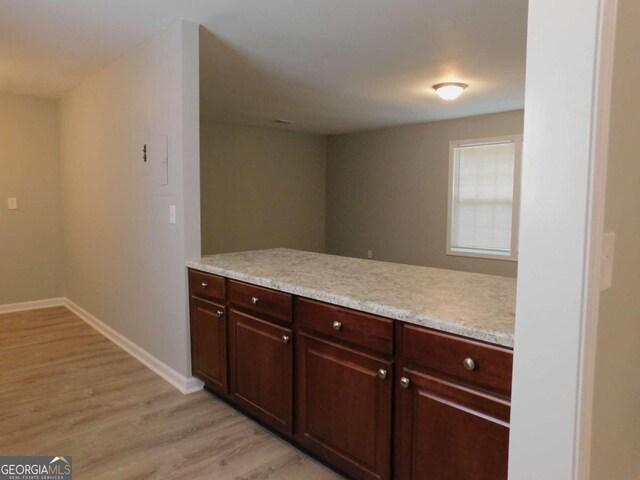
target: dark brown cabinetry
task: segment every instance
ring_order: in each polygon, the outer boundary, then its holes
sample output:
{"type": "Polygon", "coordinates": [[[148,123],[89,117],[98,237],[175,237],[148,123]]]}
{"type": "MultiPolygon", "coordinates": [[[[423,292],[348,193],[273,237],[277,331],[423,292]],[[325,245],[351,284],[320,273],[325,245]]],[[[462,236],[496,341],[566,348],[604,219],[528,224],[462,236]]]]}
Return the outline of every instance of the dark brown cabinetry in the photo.
{"type": "Polygon", "coordinates": [[[224,303],[226,299],[226,294],[225,281],[224,277],[220,277],[215,275],[191,270],[189,273],[189,282],[191,295],[210,300],[224,303]]]}
{"type": "Polygon", "coordinates": [[[226,301],[225,278],[189,269],[190,308],[191,312],[191,339],[192,369],[194,376],[198,377],[211,389],[221,394],[228,394],[227,350],[226,301]]]}
{"type": "Polygon", "coordinates": [[[292,297],[290,294],[231,280],[229,282],[229,303],[235,307],[255,314],[261,317],[283,323],[292,323],[292,297]]]}
{"type": "Polygon", "coordinates": [[[507,480],[512,351],[404,324],[398,337],[400,364],[398,370],[398,384],[395,409],[396,436],[395,477],[408,480],[456,480],[466,478],[477,480],[507,480]]]}
{"type": "Polygon", "coordinates": [[[228,393],[227,368],[227,345],[226,322],[226,310],[224,306],[205,301],[192,296],[191,301],[191,328],[192,350],[192,364],[193,374],[204,381],[211,389],[223,394],[228,393]]]}
{"type": "Polygon", "coordinates": [[[471,340],[461,338],[411,325],[404,325],[402,329],[401,357],[404,364],[416,366],[435,375],[504,397],[509,397],[511,392],[511,381],[513,358],[512,351],[471,340]]]}
{"type": "Polygon", "coordinates": [[[340,343],[353,346],[361,350],[365,349],[380,355],[390,356],[393,352],[393,321],[388,319],[312,300],[297,298],[296,303],[296,323],[300,329],[311,331],[331,338],[340,343]]]}
{"type": "Polygon", "coordinates": [[[230,344],[231,398],[250,413],[281,432],[288,435],[292,434],[292,391],[293,331],[249,315],[231,309],[230,314],[230,344]]]}
{"type": "Polygon", "coordinates": [[[208,388],[356,480],[460,480],[501,480],[507,478],[512,357],[514,352],[508,349],[373,315],[198,271],[189,270],[193,374],[204,381],[208,388]]]}
{"type": "Polygon", "coordinates": [[[486,480],[506,480],[509,431],[509,405],[507,401],[481,394],[411,370],[402,369],[401,386],[398,390],[398,429],[396,478],[411,480],[456,480],[463,479],[486,480]]]}
{"type": "Polygon", "coordinates": [[[299,336],[297,348],[298,390],[296,439],[302,445],[356,478],[365,479],[388,479],[390,475],[392,376],[392,363],[304,333],[299,336]]]}

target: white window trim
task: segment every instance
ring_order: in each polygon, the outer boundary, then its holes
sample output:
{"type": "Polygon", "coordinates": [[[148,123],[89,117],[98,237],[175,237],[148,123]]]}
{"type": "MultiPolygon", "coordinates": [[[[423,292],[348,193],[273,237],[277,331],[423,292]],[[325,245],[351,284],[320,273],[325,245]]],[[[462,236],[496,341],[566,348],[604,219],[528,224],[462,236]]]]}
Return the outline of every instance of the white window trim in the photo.
{"type": "Polygon", "coordinates": [[[523,135],[507,135],[503,136],[451,141],[449,147],[448,203],[447,222],[446,255],[509,261],[518,261],[518,243],[520,200],[521,174],[522,142],[523,135]],[[453,250],[451,246],[451,230],[453,210],[453,197],[454,153],[455,148],[463,146],[488,144],[501,142],[513,142],[515,146],[514,181],[513,203],[512,210],[512,229],[510,254],[506,255],[486,253],[478,253],[453,250]]]}

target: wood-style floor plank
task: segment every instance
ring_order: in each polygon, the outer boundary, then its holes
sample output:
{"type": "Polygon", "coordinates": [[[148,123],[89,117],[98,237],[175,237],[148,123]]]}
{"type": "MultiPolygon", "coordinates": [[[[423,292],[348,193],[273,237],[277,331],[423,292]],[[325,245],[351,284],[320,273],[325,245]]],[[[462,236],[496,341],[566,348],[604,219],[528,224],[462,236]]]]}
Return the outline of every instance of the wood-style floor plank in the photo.
{"type": "Polygon", "coordinates": [[[334,480],[340,477],[205,391],[185,396],[63,307],[44,309],[0,315],[0,455],[72,455],[75,479],[118,479],[311,480],[334,480]]]}

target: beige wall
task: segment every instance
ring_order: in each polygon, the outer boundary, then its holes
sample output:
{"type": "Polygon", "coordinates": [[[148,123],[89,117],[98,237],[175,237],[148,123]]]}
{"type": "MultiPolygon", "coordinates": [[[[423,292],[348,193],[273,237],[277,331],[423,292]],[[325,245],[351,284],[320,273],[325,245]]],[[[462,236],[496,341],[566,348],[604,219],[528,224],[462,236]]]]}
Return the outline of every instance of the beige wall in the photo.
{"type": "Polygon", "coordinates": [[[58,130],[57,105],[55,101],[15,95],[0,94],[0,305],[57,297],[64,295],[63,247],[62,242],[58,147],[58,130]],[[17,197],[19,210],[7,210],[7,197],[17,197]]]}
{"type": "Polygon", "coordinates": [[[610,149],[607,185],[607,199],[605,219],[606,230],[617,234],[612,288],[601,294],[596,362],[592,441],[592,480],[638,480],[640,476],[640,376],[638,369],[640,362],[640,165],[639,157],[640,147],[640,98],[635,92],[640,81],[640,63],[637,58],[640,47],[640,31],[637,26],[640,19],[640,3],[635,0],[620,0],[617,26],[611,124],[610,149]]]}
{"type": "Polygon", "coordinates": [[[210,123],[202,126],[201,141],[202,158],[201,163],[202,254],[280,247],[325,252],[325,138],[321,136],[268,129],[210,123]]]}
{"type": "Polygon", "coordinates": [[[187,22],[176,22],[126,54],[62,99],[60,120],[61,168],[68,297],[76,303],[183,376],[190,376],[185,259],[199,256],[199,233],[198,42],[197,25],[187,22]],[[142,145],[157,134],[168,134],[169,156],[169,185],[161,188],[155,185],[152,165],[142,160],[142,145]],[[177,224],[169,224],[169,207],[176,204],[177,224]]]}
{"type": "Polygon", "coordinates": [[[470,139],[523,133],[523,110],[503,113],[421,124],[374,131],[328,137],[327,149],[327,253],[363,258],[371,248],[374,258],[380,260],[500,275],[515,276],[518,265],[514,262],[449,256],[445,255],[447,219],[449,142],[453,140],[470,139]]]}

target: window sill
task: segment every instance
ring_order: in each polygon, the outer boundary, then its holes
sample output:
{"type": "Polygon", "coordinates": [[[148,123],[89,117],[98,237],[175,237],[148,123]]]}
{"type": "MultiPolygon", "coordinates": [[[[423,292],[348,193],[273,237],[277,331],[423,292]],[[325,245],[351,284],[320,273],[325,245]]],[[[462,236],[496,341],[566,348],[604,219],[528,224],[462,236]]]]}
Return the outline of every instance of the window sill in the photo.
{"type": "Polygon", "coordinates": [[[471,258],[487,259],[505,261],[517,262],[518,260],[517,255],[509,254],[504,254],[484,253],[481,251],[475,251],[455,250],[449,249],[446,253],[447,256],[457,256],[471,258]]]}

